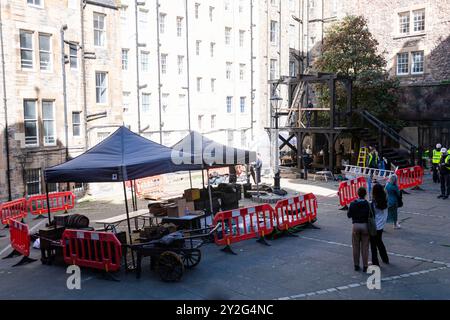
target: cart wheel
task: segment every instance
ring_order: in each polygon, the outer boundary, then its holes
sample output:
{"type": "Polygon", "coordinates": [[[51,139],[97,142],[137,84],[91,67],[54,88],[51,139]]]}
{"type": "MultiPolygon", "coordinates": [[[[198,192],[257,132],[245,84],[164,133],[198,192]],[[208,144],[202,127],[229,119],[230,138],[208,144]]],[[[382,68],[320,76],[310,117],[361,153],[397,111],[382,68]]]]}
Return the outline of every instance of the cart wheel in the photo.
{"type": "Polygon", "coordinates": [[[181,257],[182,260],[185,268],[191,269],[198,265],[200,263],[201,257],[201,251],[198,249],[195,249],[191,250],[182,252],[181,257]]]}
{"type": "Polygon", "coordinates": [[[158,259],[157,266],[157,271],[160,277],[163,281],[170,282],[174,282],[179,281],[182,277],[184,270],[183,263],[179,255],[175,253],[170,251],[166,251],[161,254],[158,259]]]}

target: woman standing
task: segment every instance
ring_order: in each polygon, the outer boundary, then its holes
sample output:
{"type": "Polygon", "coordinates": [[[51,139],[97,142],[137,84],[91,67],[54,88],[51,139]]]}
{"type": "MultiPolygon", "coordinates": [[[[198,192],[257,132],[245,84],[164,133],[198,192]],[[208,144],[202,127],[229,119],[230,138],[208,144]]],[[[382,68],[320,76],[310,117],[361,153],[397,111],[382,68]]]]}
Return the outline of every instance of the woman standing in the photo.
{"type": "Polygon", "coordinates": [[[382,185],[378,184],[373,186],[372,197],[372,201],[371,205],[372,211],[375,216],[375,220],[377,231],[376,236],[370,236],[370,241],[372,260],[372,265],[376,265],[379,266],[378,253],[377,251],[379,251],[381,259],[385,264],[389,264],[389,260],[385,246],[382,240],[382,236],[384,227],[386,223],[388,214],[388,205],[387,196],[384,190],[382,185]]]}
{"type": "Polygon", "coordinates": [[[393,223],[394,229],[402,229],[398,221],[398,211],[399,201],[401,194],[397,183],[398,179],[397,175],[392,175],[386,187],[386,191],[388,196],[388,215],[387,222],[393,223]]]}
{"type": "Polygon", "coordinates": [[[360,255],[362,256],[363,266],[363,272],[366,272],[368,267],[369,236],[368,227],[368,219],[370,211],[369,202],[365,199],[367,192],[365,188],[359,188],[358,193],[359,199],[351,203],[349,207],[348,214],[348,218],[351,218],[353,223],[352,240],[353,256],[355,272],[360,270],[360,255]]]}

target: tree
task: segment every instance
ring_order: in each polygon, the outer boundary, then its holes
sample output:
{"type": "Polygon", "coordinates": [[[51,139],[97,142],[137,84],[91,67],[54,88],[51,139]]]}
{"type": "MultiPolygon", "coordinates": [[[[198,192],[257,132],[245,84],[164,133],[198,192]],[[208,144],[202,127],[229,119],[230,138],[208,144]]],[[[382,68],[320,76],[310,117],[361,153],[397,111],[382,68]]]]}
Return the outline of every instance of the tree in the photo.
{"type": "MultiPolygon", "coordinates": [[[[354,94],[353,105],[365,109],[369,111],[379,118],[392,124],[399,124],[395,121],[397,113],[397,103],[396,88],[398,88],[398,81],[395,79],[390,79],[386,70],[386,61],[383,56],[377,50],[378,42],[368,29],[367,22],[364,17],[358,16],[347,16],[341,21],[332,25],[327,31],[323,41],[322,54],[314,63],[314,69],[323,72],[329,72],[350,77],[354,79],[354,94]]],[[[337,100],[338,106],[343,107],[342,91],[338,89],[338,95],[337,100]]],[[[327,99],[326,95],[323,98],[327,99]]]]}

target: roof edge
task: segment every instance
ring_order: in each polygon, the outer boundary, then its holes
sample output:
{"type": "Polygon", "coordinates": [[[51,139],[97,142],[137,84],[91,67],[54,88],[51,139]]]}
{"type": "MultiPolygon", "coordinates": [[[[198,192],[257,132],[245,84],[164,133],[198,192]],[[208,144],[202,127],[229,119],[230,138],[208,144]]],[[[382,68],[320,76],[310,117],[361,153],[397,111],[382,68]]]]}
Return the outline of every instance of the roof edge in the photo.
{"type": "MultiPolygon", "coordinates": [[[[100,0],[86,0],[86,4],[89,4],[99,6],[116,10],[120,9],[119,8],[117,5],[109,4],[100,0]]],[[[115,2],[114,3],[116,2],[112,0],[111,2],[115,2]]]]}

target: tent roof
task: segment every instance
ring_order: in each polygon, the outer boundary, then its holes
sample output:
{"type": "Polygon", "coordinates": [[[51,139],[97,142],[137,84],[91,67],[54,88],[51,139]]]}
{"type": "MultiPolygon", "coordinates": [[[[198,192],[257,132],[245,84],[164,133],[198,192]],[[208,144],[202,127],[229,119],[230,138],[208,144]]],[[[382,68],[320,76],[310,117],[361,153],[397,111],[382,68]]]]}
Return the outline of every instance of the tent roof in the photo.
{"type": "Polygon", "coordinates": [[[77,182],[81,183],[94,182],[114,182],[132,180],[172,172],[194,170],[202,170],[202,165],[184,164],[178,164],[174,163],[173,159],[181,159],[175,157],[191,157],[191,155],[185,155],[170,148],[151,141],[132,132],[125,127],[121,127],[106,139],[83,154],[65,163],[45,170],[45,176],[46,182],[52,183],[57,182],[77,182]]]}
{"type": "Polygon", "coordinates": [[[184,152],[187,154],[193,154],[192,158],[195,158],[195,162],[191,160],[191,163],[202,163],[202,158],[204,164],[207,166],[241,165],[249,164],[256,161],[256,152],[249,151],[227,146],[210,139],[195,131],[191,131],[187,136],[172,147],[173,149],[184,152]]]}

